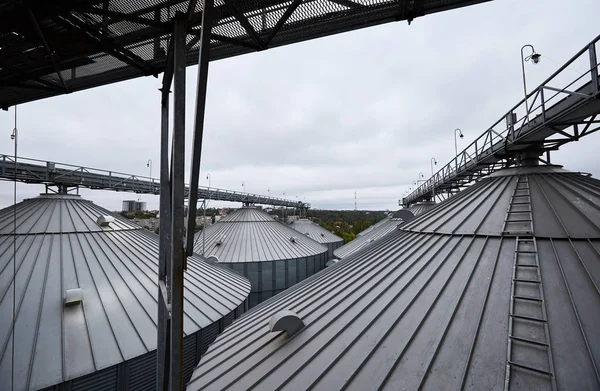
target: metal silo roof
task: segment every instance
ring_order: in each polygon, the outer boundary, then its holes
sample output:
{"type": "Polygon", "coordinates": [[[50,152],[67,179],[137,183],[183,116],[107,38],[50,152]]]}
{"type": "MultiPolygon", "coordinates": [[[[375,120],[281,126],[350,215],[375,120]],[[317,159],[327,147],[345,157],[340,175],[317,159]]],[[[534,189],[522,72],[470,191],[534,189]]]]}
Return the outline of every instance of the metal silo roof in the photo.
{"type": "MultiPolygon", "coordinates": [[[[0,378],[11,379],[12,304],[13,300],[13,241],[16,237],[16,263],[15,384],[15,390],[44,388],[96,372],[155,350],[157,341],[158,236],[90,202],[73,195],[43,195],[16,205],[18,235],[12,235],[13,206],[0,211],[0,378]],[[81,288],[84,300],[78,304],[65,306],[66,290],[81,288]],[[102,228],[95,222],[99,216],[112,216],[115,220],[102,228]]],[[[230,314],[244,302],[250,291],[250,284],[246,279],[226,269],[210,265],[196,257],[190,257],[184,279],[184,334],[190,335],[230,314]]]]}
{"type": "Polygon", "coordinates": [[[325,389],[329,390],[404,389],[510,389],[514,390],[547,389],[600,389],[600,335],[596,329],[600,321],[600,235],[596,217],[599,210],[600,182],[584,176],[546,168],[503,172],[463,191],[428,213],[401,227],[367,248],[264,303],[232,326],[213,344],[194,372],[187,390],[256,389],[325,389]],[[523,205],[530,206],[533,214],[533,234],[482,228],[493,217],[485,212],[503,208],[508,221],[522,221],[523,205]],[[269,332],[269,322],[272,316],[286,310],[297,314],[305,325],[290,338],[285,331],[269,332]],[[444,210],[444,216],[466,217],[465,225],[441,222],[444,229],[431,230],[432,213],[444,210]],[[502,191],[493,192],[488,186],[502,186],[506,180],[516,182],[511,197],[504,197],[502,191]],[[576,232],[573,227],[587,219],[583,228],[576,232]],[[562,222],[560,232],[549,219],[562,222]],[[479,216],[481,225],[475,224],[475,215],[479,216]],[[416,227],[424,227],[428,231],[418,232],[416,227]],[[532,189],[527,197],[523,189],[532,189]],[[549,208],[549,217],[541,213],[549,208]]]}
{"type": "Polygon", "coordinates": [[[424,201],[426,202],[420,202],[410,206],[406,209],[410,211],[416,216],[420,215],[428,211],[437,205],[433,202],[428,202],[424,201]]]}
{"type": "Polygon", "coordinates": [[[369,231],[363,231],[365,233],[346,244],[333,251],[335,256],[340,259],[344,259],[379,239],[395,229],[398,225],[403,223],[402,219],[389,217],[383,220],[383,222],[377,223],[380,225],[369,231]]]}
{"type": "Polygon", "coordinates": [[[318,242],[323,244],[334,243],[343,243],[343,239],[333,233],[329,231],[317,224],[307,219],[299,219],[292,224],[291,227],[303,234],[318,242]]]}
{"type": "Polygon", "coordinates": [[[196,234],[194,249],[196,253],[202,254],[204,240],[205,256],[215,255],[221,263],[237,263],[270,261],[301,258],[321,254],[327,251],[327,248],[314,240],[275,220],[265,212],[252,207],[243,207],[225,217],[218,222],[206,228],[204,239],[201,231],[196,234]]]}

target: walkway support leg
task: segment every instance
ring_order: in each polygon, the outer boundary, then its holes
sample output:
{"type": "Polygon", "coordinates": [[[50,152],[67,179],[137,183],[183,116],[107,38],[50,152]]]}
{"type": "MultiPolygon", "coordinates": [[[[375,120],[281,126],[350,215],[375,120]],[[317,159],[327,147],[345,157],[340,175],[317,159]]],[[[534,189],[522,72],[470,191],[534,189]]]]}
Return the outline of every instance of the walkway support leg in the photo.
{"type": "Polygon", "coordinates": [[[193,250],[195,223],[197,208],[199,178],[205,111],[206,95],[208,76],[209,63],[210,41],[212,24],[214,0],[205,0],[202,20],[200,44],[198,67],[196,106],[190,179],[190,183],[188,204],[188,216],[187,231],[186,252],[189,257],[193,254],[193,250]]]}

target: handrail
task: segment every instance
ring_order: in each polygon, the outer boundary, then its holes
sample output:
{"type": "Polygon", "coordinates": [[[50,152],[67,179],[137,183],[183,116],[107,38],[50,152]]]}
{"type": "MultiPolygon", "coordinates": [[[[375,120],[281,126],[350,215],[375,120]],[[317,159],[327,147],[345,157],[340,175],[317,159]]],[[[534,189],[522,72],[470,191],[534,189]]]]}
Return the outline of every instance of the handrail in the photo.
{"type": "Polygon", "coordinates": [[[547,116],[549,111],[560,104],[562,100],[548,108],[548,102],[556,101],[557,97],[566,95],[565,99],[572,97],[579,100],[575,104],[598,96],[600,88],[598,71],[599,65],[596,55],[596,47],[600,39],[600,34],[580,50],[556,71],[536,88],[530,92],[447,164],[435,173],[406,197],[401,200],[402,205],[409,205],[425,198],[435,190],[460,179],[461,175],[466,175],[470,172],[479,171],[485,167],[483,160],[488,160],[487,164],[494,163],[491,157],[500,152],[505,152],[520,139],[531,135],[539,126],[534,119],[540,117],[542,124],[549,120],[547,116]],[[547,85],[562,75],[564,70],[581,58],[586,52],[589,56],[591,67],[561,89],[547,85]],[[590,93],[582,93],[574,88],[584,88],[589,85],[590,93]],[[553,91],[550,97],[545,97],[544,91],[553,91]],[[496,130],[506,122],[506,126],[500,131],[496,130]],[[580,81],[582,85],[576,84],[580,81]]]}

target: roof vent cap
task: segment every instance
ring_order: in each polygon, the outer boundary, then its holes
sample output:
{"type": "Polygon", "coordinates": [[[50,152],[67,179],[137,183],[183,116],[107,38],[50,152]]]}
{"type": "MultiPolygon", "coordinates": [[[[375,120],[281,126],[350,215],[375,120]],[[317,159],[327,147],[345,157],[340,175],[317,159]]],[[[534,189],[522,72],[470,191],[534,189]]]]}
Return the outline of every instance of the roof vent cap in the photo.
{"type": "Polygon", "coordinates": [[[81,288],[75,288],[71,289],[67,289],[66,292],[64,304],[66,306],[78,304],[83,301],[84,296],[83,291],[81,288]]]}
{"type": "Polygon", "coordinates": [[[219,246],[223,244],[226,237],[226,235],[224,235],[220,237],[216,243],[217,246],[219,246]]]}
{"type": "Polygon", "coordinates": [[[269,324],[269,328],[271,332],[281,331],[285,331],[289,337],[293,336],[305,326],[302,320],[295,312],[288,310],[282,310],[271,317],[269,324]]]}
{"type": "Polygon", "coordinates": [[[217,264],[219,261],[218,257],[215,255],[211,255],[206,258],[206,262],[210,264],[217,264]]]}
{"type": "Polygon", "coordinates": [[[326,264],[326,267],[332,266],[339,262],[339,260],[334,258],[334,259],[329,260],[326,264]]]}
{"type": "Polygon", "coordinates": [[[372,237],[369,241],[369,243],[371,243],[375,241],[374,237],[373,239],[372,237]]]}
{"type": "Polygon", "coordinates": [[[321,233],[321,236],[324,237],[325,237],[324,233],[321,233]]]}
{"type": "Polygon", "coordinates": [[[107,215],[100,215],[97,220],[97,224],[101,227],[109,227],[110,222],[111,223],[114,223],[115,221],[114,217],[107,215]]]}
{"type": "Polygon", "coordinates": [[[291,242],[294,243],[296,242],[297,238],[295,236],[291,236],[290,239],[291,242]]]}

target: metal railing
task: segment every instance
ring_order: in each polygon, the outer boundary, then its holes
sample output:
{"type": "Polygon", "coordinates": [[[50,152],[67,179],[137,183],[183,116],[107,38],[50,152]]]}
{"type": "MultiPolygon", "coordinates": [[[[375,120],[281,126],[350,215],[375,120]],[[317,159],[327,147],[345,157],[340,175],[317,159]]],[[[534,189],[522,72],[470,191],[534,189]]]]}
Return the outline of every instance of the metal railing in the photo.
{"type": "MultiPolygon", "coordinates": [[[[160,179],[135,175],[120,172],[35,159],[18,157],[16,164],[13,156],[0,154],[0,179],[15,180],[26,183],[34,183],[50,185],[60,185],[117,191],[130,192],[141,194],[160,194],[160,179]]],[[[296,201],[250,193],[234,191],[212,187],[202,187],[198,189],[200,199],[206,199],[301,208],[310,208],[310,203],[296,201]]],[[[186,184],[185,191],[185,198],[189,193],[189,188],[186,184]]]]}
{"type": "Polygon", "coordinates": [[[556,149],[559,145],[576,140],[597,130],[591,128],[591,124],[598,124],[595,118],[600,112],[599,93],[600,87],[598,69],[600,65],[596,55],[600,39],[600,34],[576,54],[547,79],[501,117],[488,129],[454,158],[410,194],[399,201],[403,205],[409,205],[424,199],[431,198],[432,194],[444,191],[454,191],[481,176],[486,175],[502,167],[499,163],[508,156],[537,143],[542,143],[541,150],[556,149]],[[560,83],[560,79],[565,78],[566,70],[574,71],[572,65],[587,59],[589,59],[589,68],[575,79],[568,78],[569,82],[559,89],[551,84],[560,83]],[[561,139],[547,139],[557,133],[565,137],[561,139]],[[564,129],[574,126],[573,133],[569,134],[564,129]],[[586,125],[581,132],[577,125],[586,125]],[[583,118],[592,118],[586,122],[583,118]]]}

